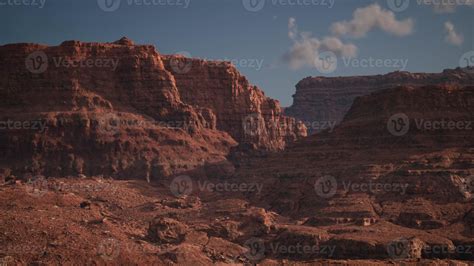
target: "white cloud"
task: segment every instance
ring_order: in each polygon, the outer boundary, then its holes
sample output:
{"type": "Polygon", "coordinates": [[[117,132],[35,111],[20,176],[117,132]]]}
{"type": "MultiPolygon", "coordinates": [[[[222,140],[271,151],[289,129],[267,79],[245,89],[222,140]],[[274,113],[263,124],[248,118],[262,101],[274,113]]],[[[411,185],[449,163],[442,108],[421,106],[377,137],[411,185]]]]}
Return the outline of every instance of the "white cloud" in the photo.
{"type": "Polygon", "coordinates": [[[449,21],[448,21],[444,23],[445,33],[446,31],[445,41],[453,45],[459,46],[463,44],[464,39],[463,35],[456,32],[454,25],[449,21]]]}
{"type": "Polygon", "coordinates": [[[296,19],[292,17],[289,18],[288,29],[288,37],[291,39],[295,39],[297,37],[298,31],[296,23],[296,19]]]}
{"type": "Polygon", "coordinates": [[[321,61],[319,57],[320,52],[330,51],[339,56],[352,57],[356,56],[357,52],[357,47],[353,44],[344,44],[338,37],[325,37],[321,40],[312,36],[311,32],[304,32],[300,33],[298,30],[295,18],[290,18],[288,25],[288,36],[293,42],[293,44],[289,51],[283,56],[284,61],[293,69],[298,69],[307,66],[316,68],[320,67],[321,61]]]}
{"type": "Polygon", "coordinates": [[[354,44],[348,43],[350,44],[344,44],[341,40],[336,37],[325,37],[322,41],[322,46],[324,50],[335,52],[335,53],[345,57],[354,57],[357,53],[357,48],[354,44]]]}
{"type": "Polygon", "coordinates": [[[363,8],[358,8],[354,11],[352,21],[344,21],[333,23],[331,27],[331,33],[338,35],[348,35],[357,38],[364,37],[370,31],[375,28],[378,28],[386,32],[399,36],[403,36],[411,34],[413,32],[414,22],[411,18],[403,20],[397,20],[394,13],[391,11],[383,9],[377,4],[373,4],[363,8]]]}

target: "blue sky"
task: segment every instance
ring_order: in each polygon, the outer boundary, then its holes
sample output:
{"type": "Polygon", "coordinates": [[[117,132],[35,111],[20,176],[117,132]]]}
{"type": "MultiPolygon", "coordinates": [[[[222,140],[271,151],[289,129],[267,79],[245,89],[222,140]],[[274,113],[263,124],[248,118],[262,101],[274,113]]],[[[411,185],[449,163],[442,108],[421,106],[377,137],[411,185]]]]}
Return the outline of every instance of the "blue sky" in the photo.
{"type": "MultiPolygon", "coordinates": [[[[66,40],[110,42],[126,36],[140,44],[154,44],[163,55],[186,51],[194,57],[224,60],[237,60],[236,66],[251,82],[263,89],[268,96],[280,100],[283,106],[291,105],[296,82],[307,76],[337,76],[381,74],[401,69],[403,61],[407,64],[404,70],[419,72],[438,72],[443,69],[457,67],[461,58],[465,53],[474,50],[474,8],[464,6],[440,8],[432,5],[419,5],[416,0],[411,0],[410,5],[402,11],[396,12],[389,7],[388,0],[322,0],[326,6],[315,0],[266,0],[262,9],[254,12],[245,9],[244,0],[155,0],[157,4],[141,5],[130,0],[121,0],[120,7],[112,12],[106,12],[99,7],[98,0],[0,0],[0,44],[30,42],[57,45],[66,40]],[[337,67],[330,72],[323,73],[313,65],[304,63],[298,67],[291,67],[287,58],[292,48],[304,46],[303,40],[309,39],[323,42],[325,37],[333,37],[345,44],[352,44],[358,51],[343,59],[339,52],[335,51],[338,61],[337,67]],[[353,20],[354,11],[358,8],[366,8],[377,4],[381,11],[379,22],[370,22],[372,15],[370,8],[366,10],[367,18],[353,20]],[[361,22],[370,24],[363,31],[363,37],[350,34],[361,22]],[[362,60],[387,60],[385,66],[377,66],[374,62],[363,67],[358,64],[362,60]],[[330,29],[333,23],[346,21],[346,31],[338,32],[330,29]],[[289,38],[289,21],[291,17],[298,29],[294,38],[289,38]],[[392,26],[384,28],[379,25],[389,23],[383,18],[387,16],[393,13],[392,26]],[[409,32],[397,29],[407,20],[411,21],[409,32]],[[33,4],[40,4],[45,1],[42,9],[33,4]],[[310,37],[303,32],[312,32],[310,37]],[[185,1],[190,1],[187,7],[185,1]]],[[[307,56],[307,52],[324,53],[326,48],[321,47],[312,52],[307,50],[299,56],[307,56]]]]}

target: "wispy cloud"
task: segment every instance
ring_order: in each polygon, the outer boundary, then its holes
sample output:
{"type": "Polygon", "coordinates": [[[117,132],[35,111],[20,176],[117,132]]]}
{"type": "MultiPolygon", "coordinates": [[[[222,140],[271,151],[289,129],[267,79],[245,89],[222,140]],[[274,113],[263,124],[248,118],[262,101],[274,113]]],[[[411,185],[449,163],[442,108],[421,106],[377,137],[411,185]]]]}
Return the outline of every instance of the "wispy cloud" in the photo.
{"type": "Polygon", "coordinates": [[[358,8],[354,11],[352,21],[344,21],[333,23],[331,27],[331,32],[336,35],[345,35],[357,38],[365,37],[367,33],[376,28],[378,28],[384,31],[397,36],[405,36],[411,34],[413,31],[414,25],[414,21],[410,18],[403,20],[397,20],[394,13],[391,11],[383,9],[377,4],[373,4],[366,7],[358,8]]]}
{"type": "Polygon", "coordinates": [[[288,36],[294,43],[287,53],[283,56],[283,60],[288,64],[291,69],[299,69],[306,66],[316,68],[320,67],[322,63],[319,58],[320,52],[330,51],[339,56],[350,57],[354,57],[357,53],[357,48],[353,43],[344,44],[339,38],[332,36],[323,37],[322,40],[312,36],[312,32],[299,32],[295,18],[290,18],[288,24],[288,36]]]}
{"type": "Polygon", "coordinates": [[[455,28],[453,24],[449,21],[448,21],[444,23],[445,33],[446,31],[445,41],[453,45],[459,46],[463,44],[464,38],[462,34],[457,33],[455,28]]]}

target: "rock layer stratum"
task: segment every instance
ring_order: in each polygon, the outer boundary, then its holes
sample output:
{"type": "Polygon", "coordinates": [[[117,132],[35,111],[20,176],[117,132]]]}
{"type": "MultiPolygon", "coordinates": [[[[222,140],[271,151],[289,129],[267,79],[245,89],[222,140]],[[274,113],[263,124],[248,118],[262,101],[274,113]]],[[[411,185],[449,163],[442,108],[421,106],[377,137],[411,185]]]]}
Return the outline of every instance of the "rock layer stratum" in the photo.
{"type": "Polygon", "coordinates": [[[255,149],[274,150],[283,149],[286,144],[306,136],[305,128],[292,118],[284,117],[277,101],[265,97],[262,91],[251,85],[232,65],[183,58],[176,56],[162,56],[151,45],[136,45],[125,37],[115,43],[85,43],[77,41],[67,41],[58,46],[48,46],[36,44],[13,44],[0,46],[0,124],[1,168],[8,173],[17,175],[40,174],[48,176],[87,175],[99,174],[120,177],[144,177],[151,179],[186,171],[208,163],[223,161],[233,146],[245,144],[255,149]],[[180,60],[194,61],[188,74],[180,71],[180,60]]]}
{"type": "Polygon", "coordinates": [[[393,72],[385,75],[365,76],[335,77],[308,77],[300,81],[296,86],[296,92],[293,96],[294,100],[292,106],[285,109],[285,114],[296,118],[304,122],[308,128],[309,133],[313,133],[322,131],[326,129],[332,129],[334,125],[340,123],[351,106],[356,97],[370,94],[372,92],[404,85],[409,86],[442,85],[440,84],[455,85],[474,85],[474,69],[462,69],[458,68],[453,70],[448,69],[440,73],[425,73],[393,72]]]}

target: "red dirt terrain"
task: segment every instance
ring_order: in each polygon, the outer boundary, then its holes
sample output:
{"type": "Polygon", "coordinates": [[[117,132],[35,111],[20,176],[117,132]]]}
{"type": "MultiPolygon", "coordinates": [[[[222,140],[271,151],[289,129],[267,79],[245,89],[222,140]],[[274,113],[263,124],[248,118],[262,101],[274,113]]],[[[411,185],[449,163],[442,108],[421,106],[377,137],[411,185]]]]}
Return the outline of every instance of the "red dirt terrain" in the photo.
{"type": "Polygon", "coordinates": [[[381,90],[356,99],[342,122],[332,131],[327,130],[306,138],[304,127],[294,120],[283,116],[277,102],[267,98],[231,66],[176,56],[161,56],[152,46],[134,45],[128,38],[108,44],[69,42],[53,47],[29,44],[0,46],[0,69],[4,75],[0,78],[2,121],[0,140],[2,149],[0,195],[0,264],[5,265],[228,265],[380,265],[393,264],[416,265],[472,265],[474,248],[474,137],[472,133],[474,108],[474,87],[457,85],[404,86],[381,90]],[[92,58],[94,67],[68,67],[55,63],[65,58],[77,63],[92,58]],[[39,49],[47,55],[48,68],[41,70],[43,56],[28,56],[39,49]],[[119,59],[114,71],[103,69],[105,59],[119,59]],[[40,129],[31,128],[34,121],[40,129]]]}

